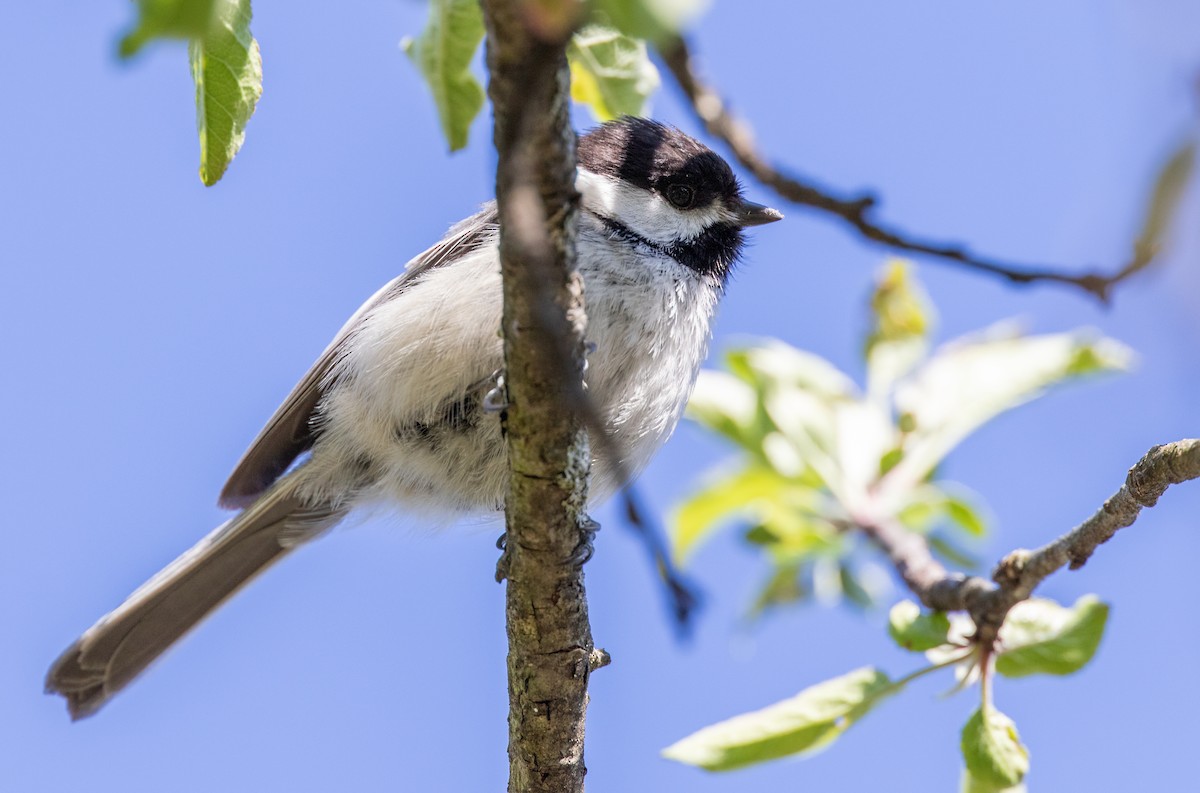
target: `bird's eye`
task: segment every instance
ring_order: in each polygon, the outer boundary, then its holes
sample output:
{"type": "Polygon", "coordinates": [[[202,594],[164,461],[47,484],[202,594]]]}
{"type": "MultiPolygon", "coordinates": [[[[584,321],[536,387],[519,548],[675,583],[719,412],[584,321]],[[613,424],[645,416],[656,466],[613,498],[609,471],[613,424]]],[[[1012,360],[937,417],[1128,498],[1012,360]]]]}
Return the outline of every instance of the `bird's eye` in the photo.
{"type": "Polygon", "coordinates": [[[687,209],[692,205],[695,195],[693,188],[684,184],[676,183],[671,185],[667,188],[666,195],[667,199],[676,207],[680,209],[687,209]]]}

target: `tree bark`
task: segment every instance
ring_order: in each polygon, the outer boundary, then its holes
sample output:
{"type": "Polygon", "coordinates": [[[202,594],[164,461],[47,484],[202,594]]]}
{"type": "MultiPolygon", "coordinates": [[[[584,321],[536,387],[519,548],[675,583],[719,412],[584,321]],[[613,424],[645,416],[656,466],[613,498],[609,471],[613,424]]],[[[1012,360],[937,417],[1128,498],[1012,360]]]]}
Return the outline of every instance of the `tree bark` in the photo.
{"type": "Polygon", "coordinates": [[[581,564],[590,553],[588,521],[584,513],[590,457],[586,434],[573,397],[582,393],[585,322],[581,279],[575,268],[575,138],[569,118],[569,73],[564,49],[571,30],[533,32],[536,4],[514,0],[482,0],[486,24],[489,92],[494,112],[494,141],[498,156],[496,192],[500,217],[500,254],[504,287],[505,423],[511,478],[506,505],[506,549],[497,575],[507,578],[506,613],[508,641],[510,793],[583,791],[583,746],[587,685],[594,657],[581,564]]]}

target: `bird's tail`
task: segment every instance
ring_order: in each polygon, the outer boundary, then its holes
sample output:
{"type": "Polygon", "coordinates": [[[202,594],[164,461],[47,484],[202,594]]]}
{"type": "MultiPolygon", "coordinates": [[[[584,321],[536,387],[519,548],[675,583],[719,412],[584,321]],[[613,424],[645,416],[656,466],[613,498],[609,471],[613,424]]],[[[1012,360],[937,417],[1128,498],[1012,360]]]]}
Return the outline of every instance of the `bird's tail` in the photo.
{"type": "Polygon", "coordinates": [[[345,515],[345,507],[307,504],[295,496],[287,476],[244,511],[223,524],[140,587],[119,606],[82,634],[54,663],[46,678],[46,692],[64,695],[73,720],[92,715],[174,643],[237,590],[300,543],[336,524],[345,515]]]}

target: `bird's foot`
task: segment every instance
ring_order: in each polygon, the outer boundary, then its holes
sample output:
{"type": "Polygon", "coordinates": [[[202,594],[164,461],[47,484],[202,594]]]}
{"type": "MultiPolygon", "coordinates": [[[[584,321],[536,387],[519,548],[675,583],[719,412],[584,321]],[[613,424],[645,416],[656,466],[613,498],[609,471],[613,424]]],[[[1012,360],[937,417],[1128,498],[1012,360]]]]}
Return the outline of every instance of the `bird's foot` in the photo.
{"type": "Polygon", "coordinates": [[[496,564],[495,579],[497,583],[503,582],[508,576],[510,560],[509,551],[507,545],[507,532],[503,532],[498,538],[496,542],[496,547],[501,550],[501,555],[496,564]]]}
{"type": "Polygon", "coordinates": [[[596,533],[600,528],[600,524],[588,516],[584,516],[580,524],[580,541],[567,559],[565,563],[580,567],[588,562],[594,554],[593,541],[596,533]]]}

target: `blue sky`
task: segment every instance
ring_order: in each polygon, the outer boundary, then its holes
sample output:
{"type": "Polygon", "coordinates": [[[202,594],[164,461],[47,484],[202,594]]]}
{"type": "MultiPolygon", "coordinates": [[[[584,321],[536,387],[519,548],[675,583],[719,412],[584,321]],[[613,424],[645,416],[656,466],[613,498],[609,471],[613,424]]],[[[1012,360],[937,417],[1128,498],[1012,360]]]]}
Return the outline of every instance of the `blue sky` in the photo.
{"type": "MultiPolygon", "coordinates": [[[[348,315],[450,224],[490,196],[490,118],[479,119],[468,151],[447,157],[428,96],[396,44],[423,22],[421,2],[255,3],[266,88],[242,153],[217,188],[200,186],[190,81],[182,46],[158,45],[129,65],[114,61],[115,40],[133,14],[126,1],[13,3],[0,38],[5,85],[0,216],[5,431],[6,549],[0,560],[4,652],[0,654],[0,789],[22,791],[502,790],[506,774],[503,590],[493,582],[495,524],[436,529],[402,517],[365,518],[295,555],[245,591],[96,718],[74,725],[40,686],[46,666],[78,632],[223,518],[214,498],[241,450],[348,315]]],[[[843,189],[878,188],[888,221],[1018,261],[1115,267],[1135,237],[1152,172],[1182,136],[1195,131],[1194,81],[1200,68],[1200,5],[1182,0],[845,3],[717,1],[694,33],[706,70],[756,126],[763,147],[784,164],[843,189]]],[[[954,790],[959,774],[958,733],[974,698],[937,699],[946,682],[926,681],[880,709],[822,756],[716,777],[658,759],[658,750],[701,725],[781,699],[811,683],[872,662],[900,675],[914,665],[884,637],[882,616],[809,608],[783,613],[748,631],[738,622],[763,569],[731,536],[706,546],[692,569],[707,598],[694,641],[675,642],[642,551],[611,510],[601,508],[597,553],[587,570],[594,634],[615,662],[593,678],[587,752],[590,790],[954,790]]],[[[1196,435],[1200,378],[1200,199],[1193,188],[1159,269],[1121,288],[1111,309],[1055,287],[1020,290],[935,262],[919,269],[940,311],[943,339],[1015,315],[1039,332],[1093,326],[1137,349],[1134,373],[1060,391],[989,425],[951,457],[944,473],[982,493],[997,521],[985,558],[1046,541],[1092,513],[1149,445],[1196,435]]],[[[1176,789],[1194,780],[1197,620],[1190,606],[1199,548],[1200,483],[1176,488],[1079,572],[1055,576],[1044,592],[1067,602],[1092,591],[1114,604],[1108,634],[1094,664],[1073,678],[1001,681],[995,695],[1032,749],[1031,791],[1176,789]]],[[[788,221],[761,230],[722,307],[714,349],[754,336],[780,336],[856,372],[865,296],[883,254],[820,215],[784,206],[788,221]]],[[[684,426],[642,479],[642,496],[663,513],[728,452],[720,443],[684,426]]],[[[655,100],[655,116],[699,133],[670,88],[655,100]]],[[[748,180],[749,198],[775,203],[768,191],[748,180]]]]}

